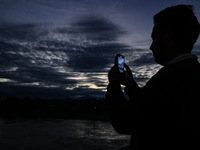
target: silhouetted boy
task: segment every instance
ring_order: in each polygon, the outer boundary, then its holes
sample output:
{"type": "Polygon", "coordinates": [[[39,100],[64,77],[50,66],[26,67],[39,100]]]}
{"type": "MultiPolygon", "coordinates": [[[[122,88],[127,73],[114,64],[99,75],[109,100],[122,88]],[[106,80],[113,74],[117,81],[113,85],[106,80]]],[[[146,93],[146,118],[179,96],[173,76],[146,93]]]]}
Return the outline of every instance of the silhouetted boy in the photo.
{"type": "Polygon", "coordinates": [[[130,143],[130,149],[153,149],[151,150],[160,149],[191,149],[200,149],[200,77],[200,65],[195,55],[191,54],[192,48],[198,37],[200,30],[199,22],[193,12],[193,7],[190,5],[177,5],[165,9],[154,16],[154,27],[152,33],[152,39],[153,41],[150,47],[156,62],[164,66],[147,83],[143,88],[140,88],[134,80],[131,71],[127,65],[125,65],[127,71],[124,73],[119,73],[117,66],[113,66],[108,74],[109,82],[106,95],[107,104],[110,112],[111,122],[113,126],[119,133],[132,135],[130,143]],[[123,95],[120,84],[124,84],[126,86],[124,90],[130,98],[130,100],[126,101],[123,95]]]}

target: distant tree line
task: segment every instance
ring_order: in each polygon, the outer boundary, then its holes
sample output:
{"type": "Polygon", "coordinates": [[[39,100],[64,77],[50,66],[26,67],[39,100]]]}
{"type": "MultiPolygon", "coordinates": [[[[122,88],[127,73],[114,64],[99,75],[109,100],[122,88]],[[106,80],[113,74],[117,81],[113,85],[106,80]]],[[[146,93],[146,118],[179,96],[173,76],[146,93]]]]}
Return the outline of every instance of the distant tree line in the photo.
{"type": "Polygon", "coordinates": [[[77,119],[98,120],[103,120],[105,121],[109,120],[108,113],[105,106],[105,99],[97,100],[95,98],[91,98],[82,100],[59,99],[43,99],[37,98],[33,99],[28,97],[22,98],[10,97],[4,100],[0,100],[0,117],[3,118],[54,118],[73,119],[77,119]]]}

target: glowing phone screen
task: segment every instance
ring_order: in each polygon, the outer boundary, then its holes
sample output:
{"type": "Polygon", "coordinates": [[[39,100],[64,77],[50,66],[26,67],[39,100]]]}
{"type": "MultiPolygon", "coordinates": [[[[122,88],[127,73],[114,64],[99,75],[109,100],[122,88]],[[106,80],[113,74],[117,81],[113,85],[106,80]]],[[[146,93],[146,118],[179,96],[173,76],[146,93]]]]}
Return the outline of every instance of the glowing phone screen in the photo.
{"type": "Polygon", "coordinates": [[[124,72],[124,58],[122,56],[118,56],[118,66],[119,70],[121,73],[124,72]]]}

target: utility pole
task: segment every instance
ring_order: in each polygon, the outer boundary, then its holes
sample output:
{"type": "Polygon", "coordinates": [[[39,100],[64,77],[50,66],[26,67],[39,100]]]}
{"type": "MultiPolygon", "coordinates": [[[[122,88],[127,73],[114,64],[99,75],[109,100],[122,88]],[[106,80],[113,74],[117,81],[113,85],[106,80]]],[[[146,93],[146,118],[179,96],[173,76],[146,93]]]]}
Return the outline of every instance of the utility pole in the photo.
{"type": "Polygon", "coordinates": [[[96,108],[97,110],[96,106],[96,102],[95,95],[94,93],[93,102],[93,108],[95,115],[94,119],[93,120],[93,130],[97,129],[96,128],[96,117],[95,119],[96,115],[96,108]]]}

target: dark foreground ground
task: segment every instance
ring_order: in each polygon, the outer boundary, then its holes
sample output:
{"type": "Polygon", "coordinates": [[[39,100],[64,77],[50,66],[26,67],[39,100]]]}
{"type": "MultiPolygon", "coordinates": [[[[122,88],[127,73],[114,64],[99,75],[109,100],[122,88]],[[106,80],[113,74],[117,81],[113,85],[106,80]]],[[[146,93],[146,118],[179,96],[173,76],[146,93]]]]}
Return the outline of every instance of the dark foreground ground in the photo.
{"type": "Polygon", "coordinates": [[[129,136],[123,135],[116,133],[110,124],[110,122],[97,121],[81,120],[76,120],[54,119],[30,119],[26,120],[14,119],[0,119],[0,149],[3,150],[111,150],[113,149],[129,143],[129,136]]]}

